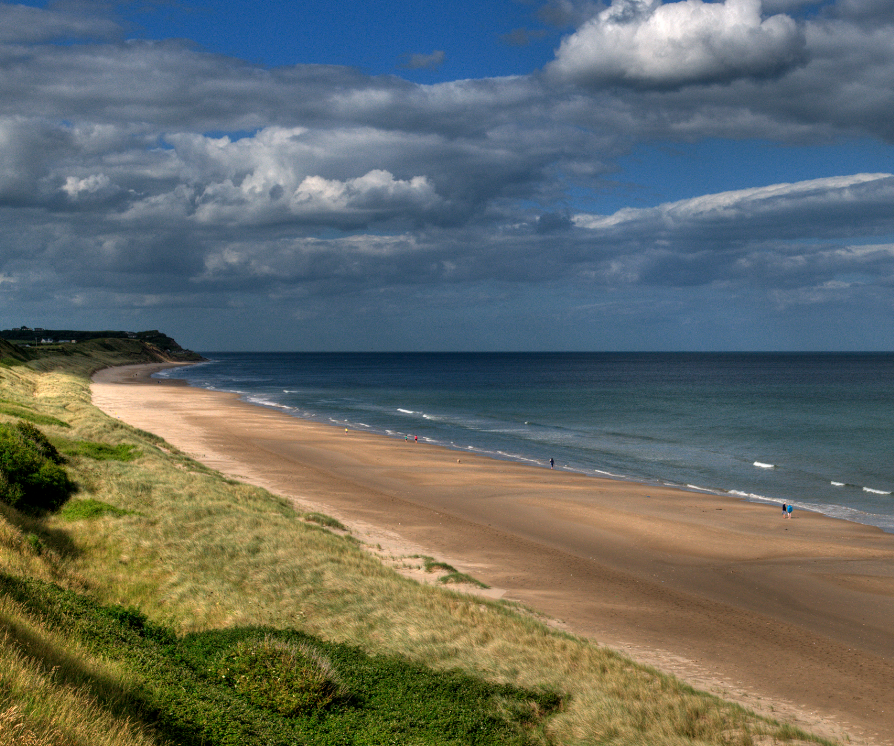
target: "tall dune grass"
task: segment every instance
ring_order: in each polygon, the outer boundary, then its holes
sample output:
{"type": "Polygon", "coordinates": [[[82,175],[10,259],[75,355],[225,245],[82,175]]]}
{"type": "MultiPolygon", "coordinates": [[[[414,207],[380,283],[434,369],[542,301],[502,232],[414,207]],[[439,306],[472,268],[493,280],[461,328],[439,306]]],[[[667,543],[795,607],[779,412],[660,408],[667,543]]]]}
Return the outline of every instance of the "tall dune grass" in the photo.
{"type": "Polygon", "coordinates": [[[60,635],[4,597],[0,597],[0,744],[44,746],[75,743],[95,746],[161,746],[161,742],[145,727],[133,721],[126,713],[131,701],[126,693],[131,684],[112,662],[97,658],[82,648],[77,641],[60,635]]]}

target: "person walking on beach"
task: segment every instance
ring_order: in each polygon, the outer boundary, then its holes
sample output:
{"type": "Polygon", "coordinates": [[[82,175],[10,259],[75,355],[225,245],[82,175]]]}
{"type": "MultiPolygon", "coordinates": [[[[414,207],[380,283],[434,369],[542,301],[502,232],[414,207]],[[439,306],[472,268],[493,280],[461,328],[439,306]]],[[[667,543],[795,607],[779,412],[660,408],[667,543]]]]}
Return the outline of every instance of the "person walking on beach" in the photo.
{"type": "Polygon", "coordinates": [[[554,460],[552,457],[549,459],[550,467],[552,470],[554,467],[554,460]]]}
{"type": "Polygon", "coordinates": [[[787,506],[784,502],[782,505],[782,514],[783,518],[787,518],[787,506]]]}
{"type": "Polygon", "coordinates": [[[787,516],[790,520],[792,518],[793,506],[792,504],[788,504],[787,509],[787,516]]]}

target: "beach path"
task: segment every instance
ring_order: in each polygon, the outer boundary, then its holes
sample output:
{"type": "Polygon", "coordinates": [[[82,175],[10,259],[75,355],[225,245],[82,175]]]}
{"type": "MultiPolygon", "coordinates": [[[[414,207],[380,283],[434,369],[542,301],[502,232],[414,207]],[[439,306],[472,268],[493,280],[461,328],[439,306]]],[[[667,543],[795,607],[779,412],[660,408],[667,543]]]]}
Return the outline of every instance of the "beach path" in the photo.
{"type": "Polygon", "coordinates": [[[894,534],[800,510],[792,521],[781,519],[779,508],[732,498],[604,479],[497,460],[420,443],[324,425],[239,401],[237,396],[149,379],[154,366],[126,366],[97,373],[92,386],[94,403],[111,416],[158,435],[196,459],[221,472],[293,499],[299,509],[323,511],[349,525],[357,538],[404,556],[423,551],[492,586],[491,594],[523,602],[574,634],[585,636],[680,677],[695,686],[822,735],[861,744],[894,745],[894,534]]]}

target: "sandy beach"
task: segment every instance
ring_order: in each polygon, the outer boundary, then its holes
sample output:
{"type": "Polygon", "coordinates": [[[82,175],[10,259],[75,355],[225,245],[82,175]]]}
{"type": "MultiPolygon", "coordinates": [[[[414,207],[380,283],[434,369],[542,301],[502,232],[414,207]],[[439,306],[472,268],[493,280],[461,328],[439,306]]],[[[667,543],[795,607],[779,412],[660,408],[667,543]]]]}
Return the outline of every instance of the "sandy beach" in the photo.
{"type": "Polygon", "coordinates": [[[820,734],[858,744],[894,744],[894,534],[802,511],[785,521],[778,507],[717,496],[597,478],[480,457],[424,444],[327,426],[242,402],[236,396],[149,378],[160,366],[126,366],[98,372],[92,386],[94,403],[110,415],[155,434],[214,469],[293,499],[298,509],[324,511],[351,527],[353,535],[387,555],[429,554],[491,585],[489,595],[521,601],[572,633],[592,639],[673,674],[701,688],[820,734]]]}

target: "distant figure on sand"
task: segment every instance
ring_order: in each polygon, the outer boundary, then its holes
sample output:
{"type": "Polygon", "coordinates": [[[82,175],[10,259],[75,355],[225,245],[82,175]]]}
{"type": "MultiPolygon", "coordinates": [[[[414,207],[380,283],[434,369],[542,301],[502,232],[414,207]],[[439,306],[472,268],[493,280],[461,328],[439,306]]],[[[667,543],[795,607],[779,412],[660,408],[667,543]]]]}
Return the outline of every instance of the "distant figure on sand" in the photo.
{"type": "Polygon", "coordinates": [[[787,509],[787,516],[790,520],[792,518],[793,506],[790,504],[788,504],[787,509]]]}
{"type": "Polygon", "coordinates": [[[549,461],[550,465],[550,468],[553,469],[554,467],[554,459],[551,457],[549,461]]]}
{"type": "Polygon", "coordinates": [[[787,518],[787,506],[784,502],[782,505],[782,512],[783,518],[787,518]]]}

